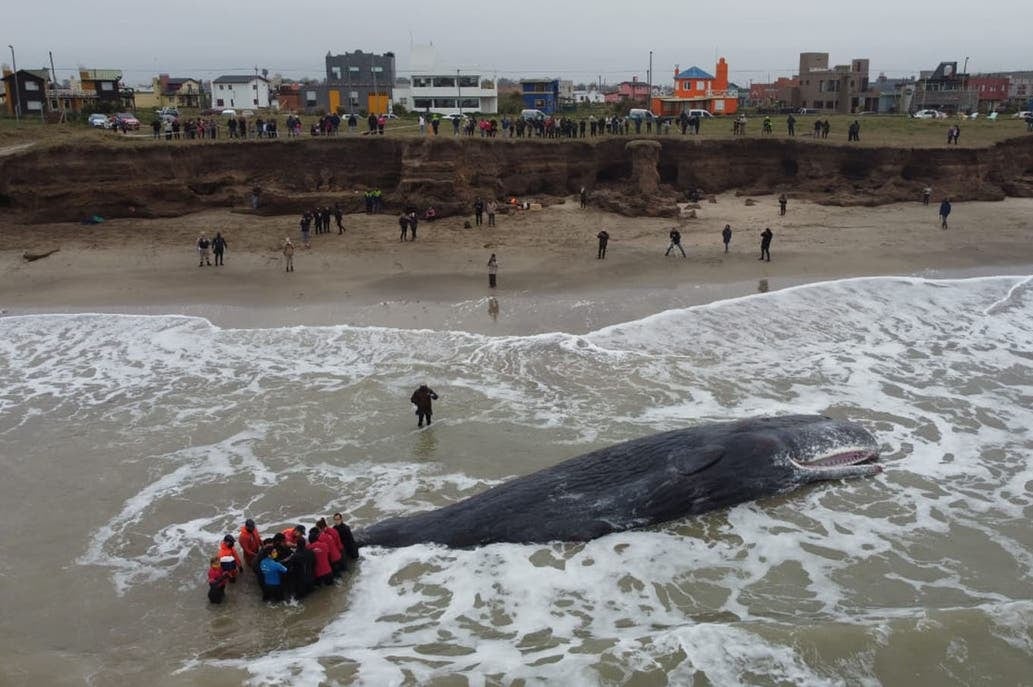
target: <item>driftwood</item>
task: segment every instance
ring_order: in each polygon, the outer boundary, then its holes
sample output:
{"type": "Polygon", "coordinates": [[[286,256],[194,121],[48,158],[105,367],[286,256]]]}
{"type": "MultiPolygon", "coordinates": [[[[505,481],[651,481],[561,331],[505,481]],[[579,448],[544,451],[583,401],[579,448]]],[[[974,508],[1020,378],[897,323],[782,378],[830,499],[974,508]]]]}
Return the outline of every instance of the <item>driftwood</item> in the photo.
{"type": "Polygon", "coordinates": [[[59,251],[61,249],[57,248],[43,253],[29,253],[27,252],[23,254],[24,260],[30,262],[42,259],[47,257],[59,251]]]}

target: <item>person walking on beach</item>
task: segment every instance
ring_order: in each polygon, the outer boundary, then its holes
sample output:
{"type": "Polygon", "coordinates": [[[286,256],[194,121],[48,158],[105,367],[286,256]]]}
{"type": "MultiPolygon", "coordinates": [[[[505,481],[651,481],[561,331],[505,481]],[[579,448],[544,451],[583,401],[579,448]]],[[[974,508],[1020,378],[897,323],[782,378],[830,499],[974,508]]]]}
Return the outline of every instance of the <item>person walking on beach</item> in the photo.
{"type": "Polygon", "coordinates": [[[210,255],[210,249],[211,243],[205,234],[202,234],[197,241],[197,248],[200,258],[199,263],[199,267],[202,267],[206,265],[211,266],[210,255]]]}
{"type": "Polygon", "coordinates": [[[581,187],[579,194],[579,201],[581,210],[587,208],[587,192],[585,187],[581,187]]]}
{"type": "Polygon", "coordinates": [[[669,232],[670,243],[664,255],[668,257],[673,248],[677,248],[682,254],[683,258],[687,257],[683,248],[681,245],[681,236],[677,228],[672,227],[669,232]]]}
{"type": "Polygon", "coordinates": [[[598,243],[598,248],[597,259],[605,259],[607,245],[609,238],[609,234],[604,229],[597,233],[598,243]]]}
{"type": "Polygon", "coordinates": [[[290,272],[294,272],[293,260],[295,248],[289,237],[286,237],[282,248],[282,252],[285,258],[286,267],[285,271],[290,272]]]}
{"type": "Polygon", "coordinates": [[[410,240],[415,241],[417,237],[418,217],[415,209],[410,210],[409,217],[410,240]]]}
{"type": "Polygon", "coordinates": [[[945,230],[948,229],[948,216],[950,215],[952,208],[949,198],[944,198],[940,205],[939,211],[939,215],[941,222],[941,228],[945,230]]]}
{"type": "Polygon", "coordinates": [[[498,267],[496,255],[492,253],[487,264],[488,271],[489,285],[490,288],[496,288],[497,282],[497,271],[498,267]]]}
{"type": "Polygon", "coordinates": [[[732,237],[732,230],[730,224],[726,224],[722,232],[722,238],[724,245],[724,252],[728,254],[729,248],[729,244],[732,237]]]}
{"type": "Polygon", "coordinates": [[[410,223],[409,216],[404,212],[399,216],[398,221],[400,228],[400,242],[405,242],[410,223]]]}
{"type": "Polygon", "coordinates": [[[780,216],[786,216],[787,204],[788,200],[786,194],[782,193],[779,197],[778,201],[780,208],[780,216]]]}
{"type": "Polygon", "coordinates": [[[213,253],[215,258],[215,265],[220,266],[224,265],[223,255],[228,245],[224,238],[222,237],[220,232],[217,232],[211,244],[213,253]]]}
{"type": "Polygon", "coordinates": [[[931,187],[928,186],[923,189],[922,194],[923,205],[928,206],[931,198],[932,191],[931,187]]]}
{"type": "Polygon", "coordinates": [[[340,207],[340,205],[335,203],[333,210],[334,215],[337,227],[339,230],[339,235],[343,234],[345,230],[342,223],[343,217],[343,212],[340,207]]]}
{"type": "Polygon", "coordinates": [[[770,246],[773,235],[770,228],[766,228],[761,234],[761,256],[758,260],[763,260],[770,261],[770,246]]]}
{"type": "Polygon", "coordinates": [[[432,408],[432,401],[439,398],[437,394],[425,384],[421,384],[417,390],[412,394],[410,400],[416,407],[416,415],[418,419],[418,427],[422,427],[425,419],[428,426],[431,424],[432,408]]]}

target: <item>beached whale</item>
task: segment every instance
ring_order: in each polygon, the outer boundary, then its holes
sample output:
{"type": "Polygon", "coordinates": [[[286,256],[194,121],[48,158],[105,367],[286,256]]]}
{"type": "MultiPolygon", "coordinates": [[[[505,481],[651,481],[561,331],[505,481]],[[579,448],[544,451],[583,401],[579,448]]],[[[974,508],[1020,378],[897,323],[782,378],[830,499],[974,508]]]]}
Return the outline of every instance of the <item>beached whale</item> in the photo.
{"type": "Polygon", "coordinates": [[[859,424],[820,416],[793,415],[715,423],[643,437],[581,455],[545,469],[506,482],[444,508],[381,521],[356,533],[360,545],[398,547],[421,543],[436,543],[454,547],[470,547],[498,542],[535,543],[590,540],[609,533],[656,524],[792,490],[815,481],[869,476],[878,473],[878,446],[873,436],[859,424]]]}

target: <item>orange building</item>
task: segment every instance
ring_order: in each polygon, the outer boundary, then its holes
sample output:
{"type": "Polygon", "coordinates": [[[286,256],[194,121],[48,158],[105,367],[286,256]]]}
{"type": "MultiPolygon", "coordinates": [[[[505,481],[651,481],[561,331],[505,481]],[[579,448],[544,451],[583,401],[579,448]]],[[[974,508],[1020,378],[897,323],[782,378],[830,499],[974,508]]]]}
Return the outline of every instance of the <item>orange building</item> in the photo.
{"type": "Polygon", "coordinates": [[[674,78],[674,93],[670,96],[654,97],[651,102],[651,111],[658,116],[678,116],[684,111],[695,109],[705,110],[714,115],[735,114],[738,108],[738,93],[730,87],[728,76],[728,66],[723,56],[717,63],[714,76],[695,66],[683,71],[676,66],[674,78]]]}

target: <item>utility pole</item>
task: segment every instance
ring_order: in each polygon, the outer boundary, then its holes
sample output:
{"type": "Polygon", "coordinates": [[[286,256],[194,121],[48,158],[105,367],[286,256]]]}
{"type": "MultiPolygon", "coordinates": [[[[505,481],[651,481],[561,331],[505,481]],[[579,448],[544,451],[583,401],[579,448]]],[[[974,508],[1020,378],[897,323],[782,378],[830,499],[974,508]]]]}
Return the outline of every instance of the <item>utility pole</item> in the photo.
{"type": "Polygon", "coordinates": [[[8,46],[10,49],[12,57],[13,79],[15,90],[15,107],[16,121],[20,124],[20,112],[22,105],[20,90],[18,82],[18,73],[13,45],[9,44],[8,46]]]}
{"type": "MultiPolygon", "coordinates": [[[[371,67],[372,89],[371,93],[372,97],[377,99],[377,103],[379,100],[376,85],[376,70],[373,52],[370,56],[371,67]]],[[[367,104],[369,107],[369,114],[377,114],[372,112],[371,100],[369,96],[367,99],[367,104]]]]}
{"type": "Polygon", "coordinates": [[[260,106],[259,87],[259,71],[257,65],[254,66],[255,76],[255,94],[254,101],[256,109],[260,106]]]}
{"type": "Polygon", "coordinates": [[[56,70],[54,64],[52,51],[49,51],[49,55],[51,68],[51,77],[54,88],[54,98],[58,101],[61,114],[60,120],[63,124],[66,118],[65,115],[65,110],[63,101],[58,97],[57,92],[56,70]]]}
{"type": "Polygon", "coordinates": [[[456,69],[457,75],[456,81],[457,89],[457,101],[458,111],[461,116],[462,114],[461,86],[460,83],[460,69],[456,69]]]}
{"type": "Polygon", "coordinates": [[[647,110],[652,111],[651,109],[653,66],[653,51],[650,49],[649,54],[648,83],[648,90],[646,102],[647,110]]]}

